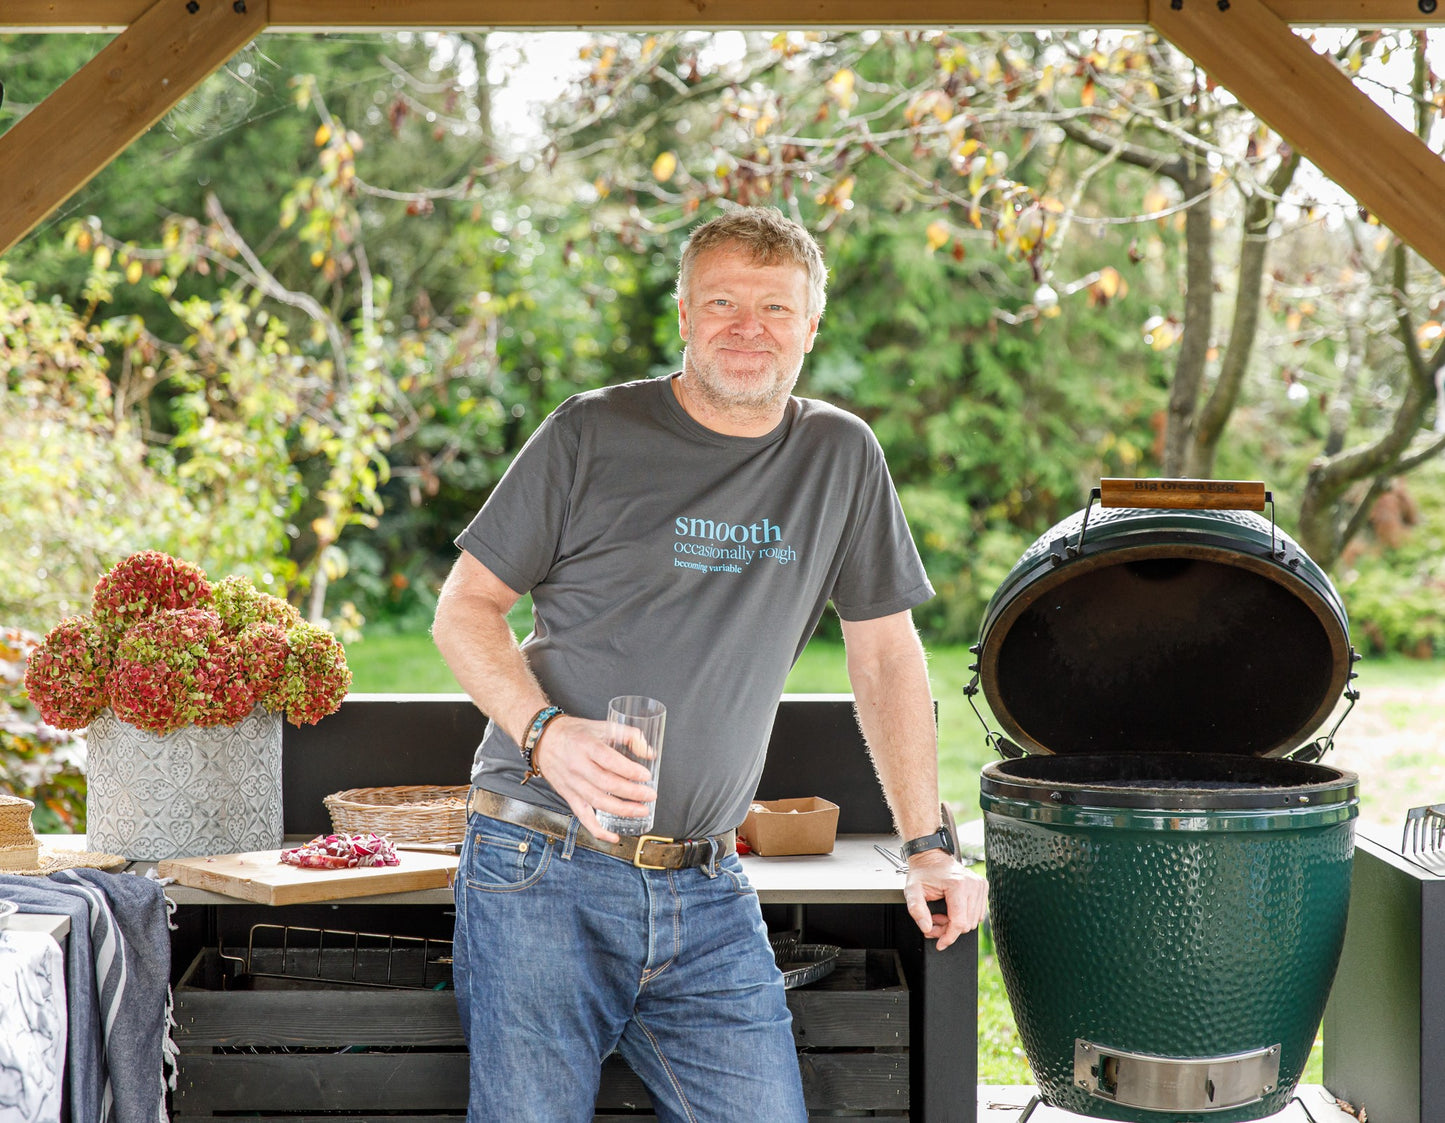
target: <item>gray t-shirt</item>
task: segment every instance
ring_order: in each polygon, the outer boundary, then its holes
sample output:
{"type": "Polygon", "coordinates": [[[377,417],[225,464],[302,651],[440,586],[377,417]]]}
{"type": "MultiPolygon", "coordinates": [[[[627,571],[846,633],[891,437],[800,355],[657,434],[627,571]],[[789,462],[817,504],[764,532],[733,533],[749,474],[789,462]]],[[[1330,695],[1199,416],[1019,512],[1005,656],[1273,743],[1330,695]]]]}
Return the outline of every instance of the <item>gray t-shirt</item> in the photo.
{"type": "MultiPolygon", "coordinates": [[[[933,596],[876,440],[862,420],[821,401],[791,397],[778,428],[761,438],[725,437],[697,423],[679,406],[669,380],[656,378],[581,394],[566,401],[537,429],[457,543],[517,592],[532,592],[534,629],[521,646],[548,696],[571,715],[603,720],[610,697],[627,694],[651,695],[668,707],[653,833],[676,838],[700,837],[737,826],[754,794],[784,682],[830,599],[843,620],[872,619],[909,609],[933,596]]],[[[543,781],[519,785],[524,771],[517,744],[492,722],[476,754],[473,784],[567,813],[566,803],[543,781]]]]}

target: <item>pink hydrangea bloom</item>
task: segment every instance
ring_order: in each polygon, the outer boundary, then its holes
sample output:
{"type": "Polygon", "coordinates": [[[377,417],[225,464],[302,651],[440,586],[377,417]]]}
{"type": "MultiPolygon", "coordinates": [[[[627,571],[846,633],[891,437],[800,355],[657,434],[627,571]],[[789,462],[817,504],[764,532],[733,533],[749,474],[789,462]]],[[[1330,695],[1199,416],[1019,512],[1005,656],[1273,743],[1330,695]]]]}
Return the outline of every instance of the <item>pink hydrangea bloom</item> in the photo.
{"type": "Polygon", "coordinates": [[[112,666],[113,653],[107,632],[88,617],[68,617],[55,626],[29,658],[25,675],[25,685],[28,696],[47,724],[64,729],[77,729],[87,726],[107,705],[107,679],[112,666]]]}
{"type": "Polygon", "coordinates": [[[294,724],[313,723],[339,707],[352,680],[342,645],[329,631],[302,621],[298,611],[284,600],[258,591],[245,577],[229,577],[213,586],[200,568],[155,551],[143,551],[120,562],[97,583],[91,616],[69,618],[56,625],[28,660],[26,688],[45,721],[60,728],[83,728],[109,706],[120,719],[153,732],[168,733],[189,725],[237,724],[257,705],[282,713],[294,724]]]}

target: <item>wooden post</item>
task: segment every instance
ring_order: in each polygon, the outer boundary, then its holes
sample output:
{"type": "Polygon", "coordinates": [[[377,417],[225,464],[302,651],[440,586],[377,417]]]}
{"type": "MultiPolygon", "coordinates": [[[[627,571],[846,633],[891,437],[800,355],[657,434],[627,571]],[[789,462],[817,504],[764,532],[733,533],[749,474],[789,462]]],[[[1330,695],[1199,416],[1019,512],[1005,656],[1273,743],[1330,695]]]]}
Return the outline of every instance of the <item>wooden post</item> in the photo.
{"type": "Polygon", "coordinates": [[[0,184],[4,184],[5,206],[0,209],[0,252],[13,245],[159,119],[186,94],[266,26],[268,0],[157,0],[88,63],[0,138],[0,184]]]}

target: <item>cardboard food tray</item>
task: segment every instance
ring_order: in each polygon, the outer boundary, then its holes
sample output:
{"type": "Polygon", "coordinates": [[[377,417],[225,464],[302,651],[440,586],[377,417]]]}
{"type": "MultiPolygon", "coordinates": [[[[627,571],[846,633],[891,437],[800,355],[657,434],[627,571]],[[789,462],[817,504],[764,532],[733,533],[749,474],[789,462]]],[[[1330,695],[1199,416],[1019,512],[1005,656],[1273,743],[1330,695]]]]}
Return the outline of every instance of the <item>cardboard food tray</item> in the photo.
{"type": "Polygon", "coordinates": [[[789,799],[754,801],[738,832],[754,853],[764,856],[831,853],[836,836],[839,806],[818,796],[789,799]]]}
{"type": "Polygon", "coordinates": [[[401,865],[385,867],[362,867],[332,870],[300,868],[279,862],[280,849],[223,855],[165,859],[157,864],[158,876],[175,879],[179,884],[253,902],[272,905],[306,903],[451,886],[458,862],[456,855],[407,850],[400,851],[401,865]]]}

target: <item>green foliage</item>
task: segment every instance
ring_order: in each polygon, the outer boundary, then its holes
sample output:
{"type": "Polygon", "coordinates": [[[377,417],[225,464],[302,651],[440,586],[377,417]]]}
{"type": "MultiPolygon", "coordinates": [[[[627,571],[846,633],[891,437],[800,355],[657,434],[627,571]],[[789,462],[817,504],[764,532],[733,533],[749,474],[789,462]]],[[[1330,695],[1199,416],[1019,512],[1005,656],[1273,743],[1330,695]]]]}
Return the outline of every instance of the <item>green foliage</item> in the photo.
{"type": "MultiPolygon", "coordinates": [[[[1194,125],[1227,166],[1215,180],[1221,348],[1226,341],[1232,230],[1250,183],[1280,158],[1274,139],[1233,105],[1214,118],[1204,90],[1176,128],[1154,102],[1193,83],[1193,70],[1150,37],[914,32],[744,34],[736,51],[704,32],[599,35],[585,52],[587,69],[546,108],[543,139],[508,146],[491,84],[492,35],[266,36],[242,52],[6,258],[30,281],[23,331],[60,352],[41,396],[57,394],[54,370],[88,371],[70,403],[87,421],[0,418],[0,500],[23,529],[0,557],[18,575],[0,608],[41,627],[80,595],[74,578],[145,545],[198,558],[215,572],[246,571],[314,610],[404,624],[424,620],[463,527],[541,418],[571,392],[673,369],[680,349],[670,291],[678,247],[690,226],[733,203],[775,203],[818,232],[833,270],[829,311],[800,389],[862,413],[880,436],[940,596],[919,613],[932,641],[970,641],[994,580],[1032,537],[1081,504],[1098,476],[1154,473],[1182,310],[1182,199],[1157,162],[1131,167],[1129,151],[1079,142],[1081,130],[1178,159],[1194,125]],[[27,458],[37,448],[69,484],[63,496],[27,458]]],[[[1324,405],[1342,367],[1317,264],[1340,247],[1324,224],[1289,230],[1265,292],[1263,346],[1216,464],[1216,474],[1266,478],[1280,495],[1298,492],[1326,431],[1324,405]],[[1284,390],[1309,382],[1305,403],[1284,390]]],[[[5,42],[25,64],[11,98],[38,101],[101,40],[33,35],[5,42]]],[[[1351,429],[1352,442],[1388,418],[1384,375],[1351,429]]],[[[1361,248],[1340,280],[1361,284],[1371,266],[1361,248]]],[[[1367,367],[1399,365],[1373,332],[1367,367]]]]}
{"type": "Polygon", "coordinates": [[[1373,505],[1369,526],[1357,538],[1335,583],[1350,615],[1352,641],[1361,652],[1371,655],[1403,654],[1420,660],[1445,655],[1445,465],[1430,464],[1407,484],[1400,480],[1373,505]]]}
{"type": "Polygon", "coordinates": [[[1353,643],[1364,653],[1374,655],[1401,653],[1420,659],[1445,656],[1445,564],[1438,553],[1432,558],[1420,558],[1410,565],[1377,556],[1362,558],[1346,572],[1338,587],[1350,614],[1353,643]]]}
{"type": "MultiPolygon", "coordinates": [[[[338,376],[331,355],[293,350],[287,325],[224,288],[216,300],[172,298],[173,324],[186,333],[181,344],[168,344],[132,316],[103,320],[78,315],[59,301],[38,302],[32,289],[0,275],[0,360],[8,370],[0,387],[0,506],[14,522],[0,541],[0,614],[43,630],[61,616],[85,610],[91,581],[121,557],[146,547],[193,558],[214,573],[246,572],[277,593],[307,588],[335,557],[333,546],[343,528],[377,510],[391,420],[391,383],[362,362],[348,379],[338,376]]],[[[98,308],[116,279],[108,266],[123,264],[87,223],[73,234],[79,248],[93,248],[91,278],[98,308]]]]}

